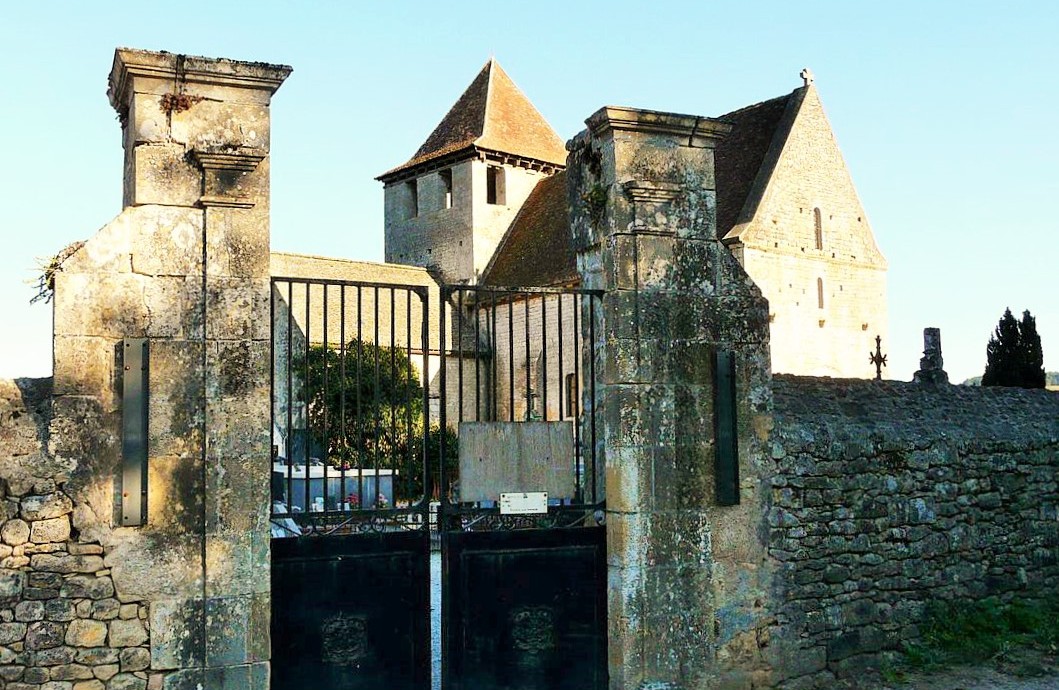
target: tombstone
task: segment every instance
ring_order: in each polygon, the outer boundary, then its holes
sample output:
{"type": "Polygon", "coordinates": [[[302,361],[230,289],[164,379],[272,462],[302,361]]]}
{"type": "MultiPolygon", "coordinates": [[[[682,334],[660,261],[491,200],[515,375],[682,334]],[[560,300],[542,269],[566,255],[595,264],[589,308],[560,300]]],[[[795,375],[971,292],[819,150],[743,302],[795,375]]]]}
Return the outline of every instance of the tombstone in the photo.
{"type": "Polygon", "coordinates": [[[943,360],[941,346],[940,329],[929,327],[924,329],[924,355],[920,361],[920,369],[914,375],[913,382],[931,384],[949,383],[948,375],[943,368],[943,360]]]}

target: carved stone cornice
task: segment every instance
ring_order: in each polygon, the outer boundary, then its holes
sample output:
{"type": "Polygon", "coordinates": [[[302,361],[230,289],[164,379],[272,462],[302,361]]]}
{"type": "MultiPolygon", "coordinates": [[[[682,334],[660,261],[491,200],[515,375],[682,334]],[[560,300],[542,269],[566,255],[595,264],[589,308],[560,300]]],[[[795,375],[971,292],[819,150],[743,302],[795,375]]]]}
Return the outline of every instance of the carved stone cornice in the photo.
{"type": "Polygon", "coordinates": [[[252,172],[268,154],[258,149],[244,148],[220,151],[192,150],[190,155],[203,170],[227,170],[247,172],[252,172]]]}
{"type": "Polygon", "coordinates": [[[671,201],[683,194],[683,186],[675,183],[654,182],[635,180],[623,182],[622,189],[631,202],[662,203],[671,201]]]}
{"type": "Polygon", "coordinates": [[[699,148],[713,147],[719,139],[727,135],[733,129],[730,124],[712,118],[616,106],[605,106],[597,111],[585,121],[590,131],[597,137],[611,131],[627,131],[658,135],[669,135],[689,146],[699,148]]]}
{"type": "Polygon", "coordinates": [[[128,104],[128,93],[135,78],[142,77],[146,81],[176,82],[243,89],[262,92],[262,98],[266,99],[274,93],[292,71],[291,66],[181,55],[171,53],[122,48],[115,50],[113,67],[110,76],[108,93],[112,106],[119,111],[128,104]]]}
{"type": "Polygon", "coordinates": [[[189,153],[192,159],[201,169],[204,176],[203,193],[197,203],[203,207],[238,208],[252,208],[255,204],[247,194],[242,193],[242,182],[245,175],[254,171],[267,155],[264,151],[254,148],[240,147],[215,150],[193,150],[189,153]]]}

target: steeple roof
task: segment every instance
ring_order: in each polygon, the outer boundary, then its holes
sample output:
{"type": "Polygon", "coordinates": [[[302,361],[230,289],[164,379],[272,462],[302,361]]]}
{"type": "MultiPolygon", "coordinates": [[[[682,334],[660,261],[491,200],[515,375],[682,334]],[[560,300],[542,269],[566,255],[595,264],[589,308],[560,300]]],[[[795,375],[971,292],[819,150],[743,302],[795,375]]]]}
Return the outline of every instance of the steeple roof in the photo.
{"type": "Polygon", "coordinates": [[[411,159],[402,165],[380,175],[378,179],[388,181],[412,169],[439,159],[479,151],[486,151],[506,154],[557,166],[564,166],[566,161],[565,145],[550,125],[494,59],[490,59],[411,159]]]}

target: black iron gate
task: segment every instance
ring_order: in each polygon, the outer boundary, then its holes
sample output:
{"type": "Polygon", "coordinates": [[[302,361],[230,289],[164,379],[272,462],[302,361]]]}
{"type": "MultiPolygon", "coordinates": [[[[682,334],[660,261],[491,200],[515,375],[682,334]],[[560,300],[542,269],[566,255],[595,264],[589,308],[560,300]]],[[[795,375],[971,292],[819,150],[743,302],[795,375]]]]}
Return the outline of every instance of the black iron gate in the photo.
{"type": "Polygon", "coordinates": [[[478,690],[596,689],[606,687],[606,576],[602,481],[596,459],[595,330],[600,294],[590,290],[508,289],[462,286],[441,288],[438,320],[430,322],[426,287],[293,278],[273,278],[272,687],[276,690],[382,689],[471,688],[478,690]],[[431,655],[431,544],[440,545],[440,659],[431,655]]]}
{"type": "Polygon", "coordinates": [[[422,380],[430,361],[428,294],[424,287],[286,278],[272,279],[273,464],[272,473],[272,687],[276,690],[424,690],[430,687],[429,548],[427,446],[429,442],[429,396],[422,380]]]}
{"type": "Polygon", "coordinates": [[[448,355],[441,371],[441,427],[458,432],[458,447],[440,444],[440,528],[442,532],[442,688],[472,690],[601,690],[606,687],[606,569],[602,482],[597,464],[595,392],[595,326],[600,293],[573,289],[515,289],[456,286],[442,289],[442,348],[448,355]]]}

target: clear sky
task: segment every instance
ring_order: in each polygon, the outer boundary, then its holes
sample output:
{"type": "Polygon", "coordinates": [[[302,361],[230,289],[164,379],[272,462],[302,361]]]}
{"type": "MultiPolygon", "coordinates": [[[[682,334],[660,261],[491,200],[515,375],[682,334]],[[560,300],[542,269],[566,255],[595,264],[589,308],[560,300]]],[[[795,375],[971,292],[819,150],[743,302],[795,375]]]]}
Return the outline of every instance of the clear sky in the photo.
{"type": "Polygon", "coordinates": [[[909,379],[918,366],[924,326],[940,326],[947,369],[955,382],[982,373],[988,337],[1007,305],[1017,314],[1028,307],[1037,318],[1048,370],[1059,370],[1059,63],[1059,6],[1054,1],[725,2],[498,2],[277,2],[6,2],[0,15],[0,158],[3,248],[0,252],[0,310],[8,327],[0,343],[0,377],[49,375],[51,306],[28,306],[39,257],[50,257],[71,242],[89,237],[120,211],[122,150],[119,125],[104,95],[115,46],[291,64],[295,71],[272,101],[272,245],[274,249],[373,260],[382,259],[382,188],[374,176],[408,159],[492,54],[564,138],[572,137],[595,109],[607,103],[712,116],[789,92],[800,85],[799,69],[810,66],[881,248],[888,259],[890,332],[885,345],[892,378],[909,379]]]}

